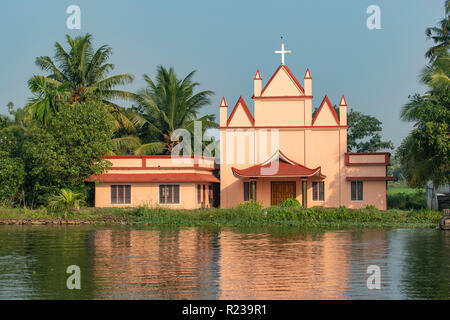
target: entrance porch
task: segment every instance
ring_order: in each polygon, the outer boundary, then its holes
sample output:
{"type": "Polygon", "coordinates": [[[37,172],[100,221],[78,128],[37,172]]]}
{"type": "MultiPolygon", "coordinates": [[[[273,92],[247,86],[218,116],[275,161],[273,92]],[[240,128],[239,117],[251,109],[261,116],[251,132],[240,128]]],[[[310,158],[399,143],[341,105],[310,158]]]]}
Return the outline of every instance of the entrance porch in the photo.
{"type": "MultiPolygon", "coordinates": [[[[233,174],[241,180],[243,188],[243,201],[252,200],[259,201],[265,206],[278,205],[289,198],[295,198],[301,203],[304,208],[308,207],[308,191],[314,184],[315,190],[319,195],[320,185],[313,182],[322,182],[325,177],[321,172],[320,167],[313,169],[308,168],[289,159],[279,151],[269,159],[263,163],[242,169],[232,168],[233,174]]],[[[322,193],[323,191],[323,182],[322,184],[322,193]]]]}

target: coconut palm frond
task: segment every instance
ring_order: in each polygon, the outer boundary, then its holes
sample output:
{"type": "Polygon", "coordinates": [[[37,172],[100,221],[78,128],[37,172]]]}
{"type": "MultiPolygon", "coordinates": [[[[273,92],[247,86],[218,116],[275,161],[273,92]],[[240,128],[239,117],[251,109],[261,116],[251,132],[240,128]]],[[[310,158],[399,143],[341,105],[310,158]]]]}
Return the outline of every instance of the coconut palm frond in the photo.
{"type": "Polygon", "coordinates": [[[144,144],[135,149],[134,153],[137,155],[148,155],[161,154],[165,151],[165,147],[164,143],[160,142],[152,142],[150,143],[144,144]]]}
{"type": "Polygon", "coordinates": [[[137,147],[141,146],[141,142],[139,138],[138,137],[129,135],[130,136],[126,136],[112,139],[113,151],[119,151],[125,152],[129,150],[133,150],[139,148],[137,147]]]}

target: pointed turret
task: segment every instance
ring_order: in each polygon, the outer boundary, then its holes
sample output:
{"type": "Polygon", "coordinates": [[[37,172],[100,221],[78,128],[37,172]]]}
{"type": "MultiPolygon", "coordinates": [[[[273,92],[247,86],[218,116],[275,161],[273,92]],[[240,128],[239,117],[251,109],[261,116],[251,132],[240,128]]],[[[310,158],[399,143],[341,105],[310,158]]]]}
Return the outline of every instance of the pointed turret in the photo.
{"type": "Polygon", "coordinates": [[[304,77],[304,85],[305,95],[307,96],[311,96],[312,94],[312,78],[309,69],[307,69],[307,70],[304,77]]]}
{"type": "Polygon", "coordinates": [[[343,94],[339,105],[339,113],[340,125],[347,125],[347,104],[344,96],[343,94]]]}
{"type": "Polygon", "coordinates": [[[225,127],[227,123],[228,117],[228,107],[226,102],[225,97],[223,97],[220,104],[220,125],[221,127],[225,127]]]}
{"type": "Polygon", "coordinates": [[[254,97],[257,97],[261,95],[262,87],[262,79],[258,68],[254,78],[254,97]]]}
{"type": "Polygon", "coordinates": [[[312,125],[312,79],[311,74],[309,69],[307,69],[304,78],[304,92],[305,96],[307,96],[310,98],[305,99],[305,125],[310,126],[308,125],[312,125]]]}

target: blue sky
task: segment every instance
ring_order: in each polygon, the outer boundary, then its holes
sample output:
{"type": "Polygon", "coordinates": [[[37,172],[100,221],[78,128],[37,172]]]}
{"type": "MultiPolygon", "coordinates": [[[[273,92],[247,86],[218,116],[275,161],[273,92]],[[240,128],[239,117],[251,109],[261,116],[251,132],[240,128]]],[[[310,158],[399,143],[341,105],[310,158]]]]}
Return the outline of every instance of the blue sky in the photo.
{"type": "Polygon", "coordinates": [[[101,0],[89,1],[15,1],[3,1],[0,13],[0,35],[3,45],[0,51],[1,70],[0,75],[0,113],[6,113],[6,104],[11,100],[18,106],[23,106],[30,95],[25,82],[33,75],[41,73],[34,63],[35,57],[43,55],[53,56],[54,41],[65,42],[65,33],[74,36],[88,32],[93,35],[95,47],[108,43],[113,49],[111,61],[116,67],[113,73],[130,73],[136,76],[134,83],[123,88],[134,91],[144,87],[143,74],[155,75],[156,65],[174,67],[180,78],[197,69],[196,80],[201,84],[200,89],[209,89],[215,92],[211,105],[204,108],[203,113],[217,113],[221,97],[225,96],[229,105],[233,106],[240,95],[252,106],[253,77],[258,67],[265,83],[280,64],[280,56],[274,53],[280,46],[280,35],[284,36],[287,49],[293,52],[286,57],[286,63],[302,83],[306,67],[311,70],[313,81],[313,108],[318,106],[326,93],[334,105],[344,92],[349,108],[375,116],[383,122],[383,138],[392,140],[397,147],[412,126],[399,120],[400,109],[408,100],[408,95],[426,90],[418,81],[418,76],[425,63],[424,53],[432,44],[425,36],[425,29],[436,24],[444,15],[443,0],[335,0],[235,1],[194,0],[190,1],[105,1],[101,0]],[[366,8],[373,3],[381,8],[381,30],[369,30],[366,26],[366,8]],[[71,3],[81,7],[81,30],[70,30],[66,28],[67,8],[71,3]]]}

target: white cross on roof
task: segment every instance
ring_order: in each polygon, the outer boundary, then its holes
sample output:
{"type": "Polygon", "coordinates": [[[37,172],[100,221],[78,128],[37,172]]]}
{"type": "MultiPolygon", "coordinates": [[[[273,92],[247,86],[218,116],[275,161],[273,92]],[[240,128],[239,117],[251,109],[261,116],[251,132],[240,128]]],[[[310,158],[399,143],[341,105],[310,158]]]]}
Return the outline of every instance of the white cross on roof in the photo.
{"type": "Polygon", "coordinates": [[[283,41],[283,37],[281,37],[281,42],[282,40],[281,47],[281,51],[275,51],[275,53],[281,54],[281,64],[284,65],[285,63],[285,54],[287,53],[291,53],[291,51],[289,50],[285,50],[284,42],[283,41]]]}

